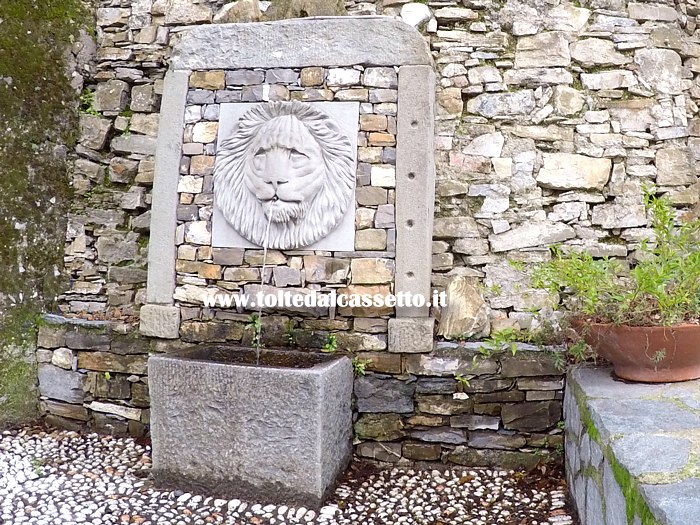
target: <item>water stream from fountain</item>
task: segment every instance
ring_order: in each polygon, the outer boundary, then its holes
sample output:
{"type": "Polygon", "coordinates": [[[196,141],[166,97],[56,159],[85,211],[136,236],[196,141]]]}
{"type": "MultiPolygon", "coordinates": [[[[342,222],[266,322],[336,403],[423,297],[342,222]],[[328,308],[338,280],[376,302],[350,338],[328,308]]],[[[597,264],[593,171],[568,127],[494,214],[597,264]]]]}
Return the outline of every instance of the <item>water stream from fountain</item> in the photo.
{"type": "MultiPolygon", "coordinates": [[[[268,251],[269,236],[272,218],[272,213],[270,213],[268,220],[263,243],[263,261],[261,271],[261,292],[264,292],[265,278],[266,263],[268,251]]],[[[260,324],[260,332],[256,334],[257,339],[256,350],[256,365],[259,366],[260,362],[260,335],[262,328],[262,317],[263,301],[261,300],[258,306],[258,321],[260,324]]]]}

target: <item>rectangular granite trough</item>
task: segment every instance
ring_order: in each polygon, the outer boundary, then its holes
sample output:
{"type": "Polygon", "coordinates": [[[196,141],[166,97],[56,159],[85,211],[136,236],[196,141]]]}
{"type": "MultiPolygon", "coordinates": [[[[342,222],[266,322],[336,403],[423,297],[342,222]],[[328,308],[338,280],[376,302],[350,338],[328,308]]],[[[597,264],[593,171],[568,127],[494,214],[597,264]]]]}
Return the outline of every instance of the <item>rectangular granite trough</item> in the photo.
{"type": "Polygon", "coordinates": [[[338,477],[343,473],[351,457],[351,399],[353,384],[352,364],[348,358],[300,352],[263,350],[257,367],[255,350],[219,345],[205,345],[181,353],[150,356],[148,365],[151,400],[151,429],[153,448],[153,474],[156,484],[161,487],[215,495],[219,497],[318,506],[332,490],[338,477]]]}

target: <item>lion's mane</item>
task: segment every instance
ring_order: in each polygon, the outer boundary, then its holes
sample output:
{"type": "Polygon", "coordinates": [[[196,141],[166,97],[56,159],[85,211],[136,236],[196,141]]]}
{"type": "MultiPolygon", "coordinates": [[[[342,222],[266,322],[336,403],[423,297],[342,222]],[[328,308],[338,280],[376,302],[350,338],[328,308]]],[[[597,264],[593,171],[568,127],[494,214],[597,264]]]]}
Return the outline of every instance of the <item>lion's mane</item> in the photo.
{"type": "Polygon", "coordinates": [[[242,236],[258,246],[263,246],[268,221],[260,202],[249,190],[244,181],[250,158],[256,153],[251,150],[251,145],[262,125],[274,118],[290,115],[295,117],[304,124],[321,148],[323,161],[325,165],[323,186],[308,204],[308,210],[304,218],[283,223],[271,222],[268,247],[275,249],[293,249],[308,246],[326,236],[339,225],[349,205],[354,205],[353,192],[355,183],[354,158],[351,143],[326,114],[308,104],[293,102],[273,102],[257,105],[243,115],[238,124],[238,129],[230,138],[223,140],[219,146],[214,174],[215,196],[216,205],[230,225],[242,236]]]}

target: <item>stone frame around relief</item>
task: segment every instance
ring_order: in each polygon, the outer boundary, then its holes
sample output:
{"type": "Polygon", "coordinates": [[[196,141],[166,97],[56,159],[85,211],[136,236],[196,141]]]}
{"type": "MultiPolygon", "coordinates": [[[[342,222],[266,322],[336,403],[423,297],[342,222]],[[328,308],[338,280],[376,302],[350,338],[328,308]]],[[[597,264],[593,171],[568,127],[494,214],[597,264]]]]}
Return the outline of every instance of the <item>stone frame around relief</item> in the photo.
{"type": "MultiPolygon", "coordinates": [[[[327,114],[340,129],[350,142],[353,156],[353,174],[357,167],[357,152],[359,124],[359,102],[304,102],[307,104],[327,114]]],[[[352,199],[339,224],[324,237],[310,245],[291,248],[295,250],[354,251],[355,229],[355,216],[356,204],[354,195],[355,187],[352,188],[352,199]]],[[[212,218],[212,247],[221,248],[258,248],[260,247],[244,237],[225,219],[223,214],[217,207],[215,201],[212,218]]],[[[236,133],[238,123],[241,117],[255,107],[266,102],[255,102],[253,103],[225,103],[221,104],[217,145],[236,133]]]]}
{"type": "MultiPolygon", "coordinates": [[[[205,25],[190,29],[174,49],[169,69],[164,82],[156,157],[148,264],[147,299],[141,310],[141,332],[152,337],[177,339],[180,309],[174,302],[178,191],[177,184],[182,153],[184,118],[190,72],[215,69],[337,67],[358,65],[373,66],[398,66],[398,94],[396,182],[396,274],[394,293],[404,292],[430,294],[435,173],[433,141],[435,110],[435,71],[429,47],[420,32],[402,22],[385,17],[337,17],[291,20],[270,23],[205,25]],[[161,323],[163,316],[167,317],[168,323],[161,323]],[[310,44],[309,35],[315,36],[310,44]]],[[[428,307],[397,308],[396,319],[388,331],[398,335],[406,323],[424,324],[429,315],[428,307]]],[[[427,330],[420,330],[420,347],[427,351],[432,350],[432,338],[426,337],[427,330]]],[[[389,334],[396,352],[406,342],[389,334]]]]}

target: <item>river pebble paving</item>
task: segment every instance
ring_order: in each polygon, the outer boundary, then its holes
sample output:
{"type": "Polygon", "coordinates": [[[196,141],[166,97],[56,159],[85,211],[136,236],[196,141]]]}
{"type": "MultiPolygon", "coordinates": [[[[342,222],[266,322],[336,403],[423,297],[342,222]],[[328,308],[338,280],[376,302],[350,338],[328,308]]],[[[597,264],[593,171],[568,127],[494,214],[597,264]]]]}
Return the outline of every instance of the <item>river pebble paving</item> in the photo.
{"type": "Polygon", "coordinates": [[[345,478],[325,506],[318,510],[287,506],[219,499],[177,491],[160,491],[153,488],[148,477],[151,465],[150,447],[133,439],[72,432],[25,428],[0,434],[0,524],[64,525],[84,524],[195,525],[219,524],[236,525],[399,525],[574,525],[575,521],[566,511],[565,492],[559,488],[545,491],[525,488],[517,480],[518,474],[512,471],[464,468],[446,471],[399,468],[377,471],[360,479],[345,478]]]}

